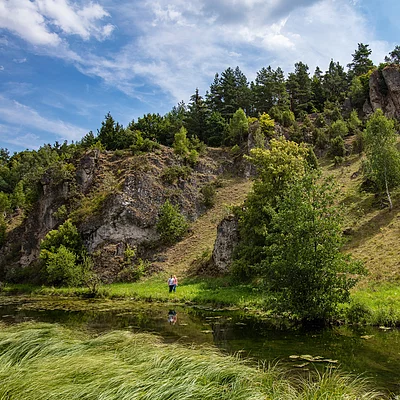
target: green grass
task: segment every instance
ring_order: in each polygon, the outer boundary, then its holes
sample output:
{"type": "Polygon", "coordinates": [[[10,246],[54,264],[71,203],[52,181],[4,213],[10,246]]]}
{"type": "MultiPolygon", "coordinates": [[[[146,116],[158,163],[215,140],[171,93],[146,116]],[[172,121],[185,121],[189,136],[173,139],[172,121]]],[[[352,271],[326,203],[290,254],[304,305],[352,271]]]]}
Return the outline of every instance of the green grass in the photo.
{"type": "Polygon", "coordinates": [[[54,325],[42,324],[25,324],[4,328],[0,332],[0,399],[17,400],[67,399],[98,400],[124,399],[151,400],[176,399],[184,400],[195,399],[228,399],[232,400],[283,399],[291,400],[322,399],[371,399],[382,398],[378,393],[369,390],[365,380],[342,375],[333,371],[305,379],[290,379],[278,366],[254,367],[235,357],[224,355],[212,348],[186,348],[177,343],[165,344],[158,338],[149,334],[134,334],[123,331],[116,331],[97,337],[92,337],[54,325]]]}
{"type": "Polygon", "coordinates": [[[347,309],[354,314],[354,321],[349,322],[359,322],[379,326],[393,327],[394,326],[400,326],[400,287],[397,285],[387,283],[359,289],[353,292],[351,304],[347,309]]]}

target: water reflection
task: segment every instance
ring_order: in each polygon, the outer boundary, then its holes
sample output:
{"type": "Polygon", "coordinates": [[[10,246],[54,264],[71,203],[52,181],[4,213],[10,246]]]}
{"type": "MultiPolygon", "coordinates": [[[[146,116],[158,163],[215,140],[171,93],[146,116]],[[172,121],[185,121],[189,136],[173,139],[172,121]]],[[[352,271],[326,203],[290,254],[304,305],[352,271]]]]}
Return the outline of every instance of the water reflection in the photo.
{"type": "Polygon", "coordinates": [[[0,296],[0,319],[7,324],[24,322],[32,319],[36,321],[62,324],[74,329],[85,329],[98,333],[118,329],[126,329],[136,332],[152,332],[163,336],[165,340],[214,345],[230,353],[240,353],[253,359],[272,361],[277,360],[293,369],[323,369],[334,366],[356,374],[363,374],[372,378],[377,387],[389,389],[400,394],[400,330],[381,330],[369,327],[339,327],[332,329],[310,331],[304,330],[287,330],[281,320],[279,324],[269,320],[263,320],[240,311],[225,311],[206,308],[171,307],[167,305],[132,303],[116,310],[117,302],[113,302],[114,309],[76,311],[63,300],[51,300],[53,310],[45,310],[43,304],[29,301],[25,303],[2,305],[0,296]]]}
{"type": "Polygon", "coordinates": [[[169,310],[168,315],[168,323],[171,325],[175,325],[177,321],[177,312],[174,310],[169,310]]]}

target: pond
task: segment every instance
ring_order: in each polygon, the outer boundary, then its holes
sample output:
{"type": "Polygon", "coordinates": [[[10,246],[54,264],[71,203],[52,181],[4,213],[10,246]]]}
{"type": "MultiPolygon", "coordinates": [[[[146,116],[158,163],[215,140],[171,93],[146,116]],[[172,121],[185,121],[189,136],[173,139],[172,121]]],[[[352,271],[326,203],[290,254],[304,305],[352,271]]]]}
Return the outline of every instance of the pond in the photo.
{"type": "Polygon", "coordinates": [[[320,330],[291,330],[272,322],[239,310],[219,310],[203,307],[175,306],[171,304],[141,303],[130,301],[93,300],[89,301],[66,299],[39,299],[0,297],[0,317],[4,324],[14,324],[32,320],[40,322],[58,323],[73,329],[86,330],[96,333],[119,329],[129,330],[135,332],[150,332],[160,335],[167,341],[178,341],[182,343],[208,344],[230,353],[235,353],[255,361],[278,361],[292,370],[303,373],[328,368],[336,368],[369,378],[376,387],[400,395],[400,331],[396,329],[350,326],[344,326],[320,330]]]}

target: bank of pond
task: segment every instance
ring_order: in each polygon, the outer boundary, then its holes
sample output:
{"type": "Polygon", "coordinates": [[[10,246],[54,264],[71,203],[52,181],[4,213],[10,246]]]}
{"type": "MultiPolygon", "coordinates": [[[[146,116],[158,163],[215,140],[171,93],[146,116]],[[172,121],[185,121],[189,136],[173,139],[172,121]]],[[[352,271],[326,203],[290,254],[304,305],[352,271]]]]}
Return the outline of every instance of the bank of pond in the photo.
{"type": "Polygon", "coordinates": [[[400,392],[400,334],[396,328],[349,325],[314,330],[289,327],[283,320],[276,320],[238,308],[215,308],[207,306],[186,306],[170,303],[150,303],[127,299],[122,300],[19,296],[0,296],[0,315],[2,322],[0,336],[0,398],[13,399],[214,399],[355,399],[395,398],[400,392]]]}

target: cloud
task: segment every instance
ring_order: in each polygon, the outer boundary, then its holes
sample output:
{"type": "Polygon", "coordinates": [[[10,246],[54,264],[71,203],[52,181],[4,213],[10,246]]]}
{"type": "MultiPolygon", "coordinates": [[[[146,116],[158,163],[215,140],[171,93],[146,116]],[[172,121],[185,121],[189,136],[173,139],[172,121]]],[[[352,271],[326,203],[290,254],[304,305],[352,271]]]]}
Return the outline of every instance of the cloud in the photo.
{"type": "Polygon", "coordinates": [[[21,59],[14,58],[13,61],[14,63],[21,64],[26,62],[27,60],[27,58],[19,58],[21,59]]]}
{"type": "Polygon", "coordinates": [[[3,143],[10,144],[22,149],[33,149],[37,150],[39,148],[40,138],[38,135],[31,133],[21,134],[21,129],[0,124],[0,139],[3,143]]]}
{"type": "Polygon", "coordinates": [[[265,66],[282,67],[286,73],[293,70],[294,63],[301,60],[309,65],[311,73],[317,64],[323,69],[327,68],[331,58],[345,65],[349,62],[358,42],[370,43],[374,61],[380,62],[389,49],[386,42],[376,40],[365,16],[354,1],[350,0],[222,0],[137,0],[133,7],[131,1],[100,0],[102,5],[90,2],[73,3],[66,0],[0,0],[0,26],[8,14],[2,13],[1,6],[7,10],[14,9],[14,16],[21,9],[33,15],[33,24],[21,24],[22,18],[11,18],[18,27],[6,28],[14,31],[31,43],[35,41],[43,45],[35,48],[35,53],[63,59],[74,64],[81,73],[93,77],[99,77],[108,85],[144,102],[157,102],[161,94],[168,94],[173,101],[187,100],[197,86],[203,92],[209,87],[215,73],[238,65],[250,80],[255,78],[256,71],[265,66]],[[105,51],[100,47],[77,46],[67,42],[66,35],[77,35],[85,41],[93,37],[99,40],[109,36],[114,29],[113,25],[101,23],[109,16],[118,28],[114,36],[113,51],[105,51]],[[30,25],[37,35],[30,36],[26,34],[25,25],[30,25]]]}
{"type": "Polygon", "coordinates": [[[56,46],[62,42],[62,38],[61,34],[70,35],[77,35],[86,41],[92,37],[102,40],[109,36],[113,30],[112,24],[102,25],[98,22],[110,15],[98,4],[90,2],[80,7],[75,3],[71,3],[67,0],[0,0],[0,28],[7,29],[31,44],[35,45],[56,46]]]}
{"type": "Polygon", "coordinates": [[[14,127],[19,127],[52,133],[60,138],[70,140],[80,140],[88,131],[88,130],[63,121],[59,119],[54,119],[43,117],[35,110],[14,100],[12,100],[0,95],[0,118],[5,122],[14,127]]]}
{"type": "Polygon", "coordinates": [[[0,71],[3,71],[4,70],[4,66],[0,65],[0,71]]]}

